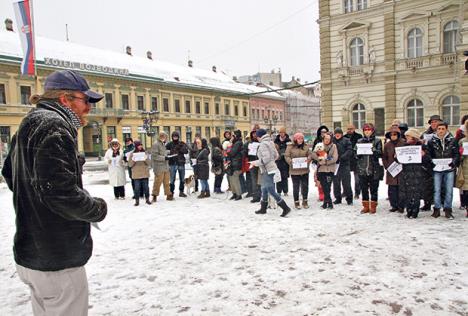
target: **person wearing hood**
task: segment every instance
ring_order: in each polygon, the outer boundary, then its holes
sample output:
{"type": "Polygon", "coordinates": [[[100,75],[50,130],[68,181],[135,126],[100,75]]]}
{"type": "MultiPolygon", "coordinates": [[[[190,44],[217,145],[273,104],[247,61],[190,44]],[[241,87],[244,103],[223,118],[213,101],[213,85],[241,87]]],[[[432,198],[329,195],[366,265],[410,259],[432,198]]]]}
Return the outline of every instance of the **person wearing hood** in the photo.
{"type": "MultiPolygon", "coordinates": [[[[354,197],[355,199],[359,199],[360,192],[361,190],[359,182],[359,176],[357,170],[357,163],[356,159],[351,159],[350,164],[350,168],[353,173],[354,179],[354,197]]],[[[356,128],[353,124],[349,124],[347,127],[347,132],[345,136],[344,137],[348,138],[351,142],[353,150],[354,149],[359,139],[360,139],[364,136],[356,132],[356,128]]]]}
{"type": "Polygon", "coordinates": [[[278,194],[283,193],[286,197],[288,194],[288,186],[289,170],[289,166],[284,157],[286,150],[287,146],[291,141],[288,134],[286,132],[286,128],[282,126],[279,130],[279,133],[276,137],[274,142],[280,156],[280,157],[276,162],[277,166],[280,171],[281,175],[281,181],[276,183],[276,189],[278,194]]]}
{"type": "Polygon", "coordinates": [[[166,148],[169,152],[169,158],[170,180],[170,190],[173,197],[175,189],[175,181],[178,172],[179,178],[179,197],[188,197],[184,192],[185,168],[185,164],[186,160],[185,155],[188,154],[188,147],[184,142],[180,140],[180,136],[178,132],[174,131],[171,136],[171,141],[166,144],[166,148]]]}
{"type": "Polygon", "coordinates": [[[210,197],[210,191],[208,182],[209,176],[209,157],[210,151],[208,147],[208,143],[205,138],[201,139],[199,138],[195,140],[198,151],[195,157],[196,161],[194,167],[194,171],[196,175],[197,179],[199,179],[201,183],[201,190],[200,194],[197,198],[202,199],[200,198],[205,198],[210,197]]]}
{"type": "Polygon", "coordinates": [[[459,187],[461,194],[461,199],[462,205],[465,209],[466,213],[466,217],[468,217],[468,153],[464,153],[464,144],[468,144],[468,133],[466,133],[468,130],[468,119],[465,119],[464,125],[465,135],[459,142],[460,145],[459,150],[461,157],[461,162],[459,167],[464,179],[463,184],[459,187]]]}
{"type": "Polygon", "coordinates": [[[289,144],[284,155],[285,159],[289,166],[290,170],[289,172],[291,176],[293,184],[293,193],[295,208],[300,209],[299,193],[302,192],[302,207],[306,209],[309,208],[308,202],[309,184],[309,179],[310,163],[312,159],[309,146],[304,141],[304,135],[301,133],[296,133],[293,137],[293,143],[289,144]],[[307,162],[306,166],[302,166],[298,167],[296,161],[305,158],[307,162]]]}
{"type": "Polygon", "coordinates": [[[232,146],[226,148],[226,155],[229,162],[228,175],[228,179],[233,195],[230,199],[233,200],[242,200],[242,191],[240,181],[240,175],[242,172],[243,145],[242,139],[242,135],[240,130],[235,130],[232,139],[232,146]]]}
{"type": "Polygon", "coordinates": [[[139,192],[143,193],[147,204],[151,204],[151,201],[149,199],[149,168],[151,165],[151,161],[146,153],[141,141],[137,140],[134,142],[135,146],[135,150],[131,152],[128,158],[128,164],[132,171],[132,177],[135,182],[135,188],[134,192],[135,198],[135,206],[139,206],[139,192]]]}
{"type": "Polygon", "coordinates": [[[255,212],[257,214],[266,214],[268,205],[268,196],[271,195],[275,200],[282,211],[281,217],[286,217],[291,210],[286,203],[275,190],[274,179],[275,174],[279,174],[280,173],[275,162],[279,158],[279,154],[275,147],[275,145],[271,139],[270,135],[268,135],[265,129],[257,129],[256,135],[260,142],[257,152],[258,160],[253,163],[260,168],[261,178],[261,192],[262,190],[261,209],[255,212]]]}
{"type": "MultiPolygon", "coordinates": [[[[135,189],[134,182],[131,172],[131,168],[129,167],[128,166],[128,157],[131,152],[134,151],[135,148],[133,140],[131,137],[125,139],[125,147],[123,152],[124,154],[124,160],[126,164],[127,162],[127,166],[129,177],[131,181],[132,190],[134,193],[134,187],[135,189]]],[[[132,199],[135,199],[135,196],[133,196],[132,199]]]]}
{"type": "Polygon", "coordinates": [[[440,216],[441,207],[443,207],[446,218],[453,219],[452,207],[453,193],[453,186],[455,178],[455,171],[460,161],[460,155],[457,140],[448,132],[448,124],[445,122],[439,122],[437,129],[437,133],[434,136],[428,143],[428,149],[430,156],[435,164],[438,165],[442,162],[440,159],[448,159],[448,165],[442,165],[434,167],[433,171],[434,183],[434,210],[432,216],[436,218],[440,216]],[[441,196],[443,190],[445,192],[444,201],[441,201],[441,196]]]}
{"type": "Polygon", "coordinates": [[[169,201],[174,199],[172,193],[170,189],[170,180],[169,163],[168,165],[169,158],[167,154],[166,145],[168,135],[163,131],[159,133],[159,137],[152,146],[151,153],[151,157],[152,167],[154,175],[154,180],[152,192],[152,202],[156,202],[159,195],[161,184],[164,188],[164,193],[169,201]]]}
{"type": "Polygon", "coordinates": [[[312,159],[317,162],[317,176],[324,193],[324,201],[321,207],[324,209],[333,209],[333,205],[331,197],[331,189],[336,168],[336,162],[338,161],[339,157],[337,146],[333,143],[332,138],[332,133],[328,132],[322,135],[323,151],[325,154],[323,157],[319,156],[319,151],[315,148],[311,155],[312,159]]]}
{"type": "MultiPolygon", "coordinates": [[[[259,168],[256,166],[252,166],[247,174],[250,178],[250,184],[252,200],[249,202],[254,203],[260,202],[261,195],[261,191],[259,175],[259,168]]],[[[247,141],[244,148],[244,152],[248,162],[258,160],[257,153],[258,148],[259,144],[258,139],[256,135],[256,130],[252,130],[250,134],[250,138],[248,142],[247,141]]]]}
{"type": "Polygon", "coordinates": [[[399,174],[394,177],[388,172],[388,168],[395,162],[396,153],[395,148],[403,146],[406,142],[401,138],[400,129],[396,126],[392,126],[389,130],[385,135],[386,139],[390,140],[384,145],[382,160],[385,169],[387,170],[386,175],[386,183],[388,187],[388,195],[391,208],[389,211],[394,212],[398,211],[402,214],[404,207],[399,197],[399,174]]]}
{"type": "Polygon", "coordinates": [[[399,196],[404,205],[403,206],[407,211],[407,218],[417,218],[419,213],[420,201],[423,196],[424,186],[421,185],[421,181],[424,177],[424,169],[422,168],[430,169],[432,165],[431,159],[426,150],[426,147],[420,137],[419,132],[415,129],[410,129],[405,133],[406,141],[402,146],[421,146],[421,163],[408,163],[402,164],[402,170],[399,176],[399,185],[400,189],[399,196]]]}
{"type": "Polygon", "coordinates": [[[370,123],[365,123],[363,129],[364,137],[359,140],[355,148],[355,157],[357,160],[357,168],[360,179],[362,204],[363,207],[361,211],[362,214],[368,213],[372,214],[376,213],[378,202],[378,194],[379,182],[383,179],[384,173],[384,168],[380,165],[379,160],[382,156],[383,151],[382,148],[382,143],[381,139],[375,136],[375,127],[370,123]],[[359,148],[361,144],[371,144],[371,152],[360,152],[358,148],[359,148]]]}
{"type": "Polygon", "coordinates": [[[338,169],[335,174],[333,181],[333,187],[334,195],[335,199],[334,204],[341,204],[342,200],[342,186],[343,188],[343,192],[348,206],[353,204],[353,193],[351,187],[351,173],[350,164],[353,159],[353,149],[350,139],[343,137],[343,131],[339,126],[334,132],[333,142],[336,146],[338,151],[338,156],[337,167],[338,169]]]}
{"type": "Polygon", "coordinates": [[[197,133],[193,141],[190,146],[186,145],[189,150],[190,166],[191,164],[193,171],[194,169],[194,174],[195,180],[194,178],[195,183],[195,187],[194,192],[198,192],[199,188],[199,179],[197,178],[193,164],[194,158],[196,161],[196,157],[199,151],[199,147],[197,144],[201,139],[201,135],[197,133]]]}
{"type": "MultiPolygon", "coordinates": [[[[316,133],[316,137],[313,143],[313,149],[315,149],[317,144],[323,142],[323,135],[324,135],[329,132],[329,128],[327,126],[323,125],[318,128],[316,133]]],[[[314,181],[318,190],[319,196],[319,201],[323,201],[324,199],[324,194],[323,189],[321,185],[321,183],[318,178],[318,172],[315,172],[314,177],[314,181]]],[[[316,165],[316,161],[312,162],[316,165]]]]}
{"type": "Polygon", "coordinates": [[[121,147],[120,143],[117,138],[113,138],[109,144],[109,148],[106,152],[104,156],[104,161],[106,161],[108,165],[109,179],[109,184],[113,187],[114,191],[114,195],[115,199],[125,199],[125,186],[126,182],[125,167],[124,154],[121,147]]]}

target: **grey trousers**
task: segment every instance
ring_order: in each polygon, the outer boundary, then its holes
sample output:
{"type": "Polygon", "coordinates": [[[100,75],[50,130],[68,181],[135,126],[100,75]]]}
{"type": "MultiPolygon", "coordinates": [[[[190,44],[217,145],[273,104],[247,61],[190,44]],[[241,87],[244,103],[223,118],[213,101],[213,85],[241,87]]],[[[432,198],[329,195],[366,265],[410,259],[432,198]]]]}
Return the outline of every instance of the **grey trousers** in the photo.
{"type": "Polygon", "coordinates": [[[239,175],[240,177],[241,171],[239,170],[235,171],[234,171],[232,176],[228,176],[228,178],[231,189],[232,192],[237,195],[240,196],[242,195],[240,180],[239,175]]]}
{"type": "Polygon", "coordinates": [[[84,266],[56,271],[42,271],[29,269],[16,264],[17,271],[20,278],[30,288],[33,314],[36,316],[54,316],[69,315],[84,316],[88,315],[88,285],[86,273],[84,266]]]}

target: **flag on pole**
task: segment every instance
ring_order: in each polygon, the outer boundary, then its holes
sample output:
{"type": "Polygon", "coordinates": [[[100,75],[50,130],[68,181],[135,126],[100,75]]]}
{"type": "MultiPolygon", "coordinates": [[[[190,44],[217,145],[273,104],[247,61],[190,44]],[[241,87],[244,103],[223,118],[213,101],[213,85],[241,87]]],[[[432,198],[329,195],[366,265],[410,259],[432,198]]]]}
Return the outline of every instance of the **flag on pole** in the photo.
{"type": "Polygon", "coordinates": [[[29,0],[24,0],[17,2],[13,3],[14,8],[21,42],[23,51],[23,60],[21,64],[21,73],[24,75],[35,75],[35,47],[33,23],[32,10],[32,2],[29,0]]]}

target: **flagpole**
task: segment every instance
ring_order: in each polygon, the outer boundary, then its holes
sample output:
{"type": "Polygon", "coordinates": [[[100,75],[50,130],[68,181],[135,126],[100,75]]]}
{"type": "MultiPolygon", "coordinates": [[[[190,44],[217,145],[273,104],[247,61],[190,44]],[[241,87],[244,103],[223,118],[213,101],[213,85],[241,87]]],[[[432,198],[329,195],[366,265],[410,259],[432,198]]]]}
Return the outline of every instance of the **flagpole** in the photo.
{"type": "Polygon", "coordinates": [[[39,94],[39,79],[37,74],[36,55],[35,35],[34,15],[33,4],[33,0],[29,0],[31,15],[31,25],[32,31],[31,29],[33,47],[34,49],[33,63],[34,67],[34,77],[36,85],[36,94],[39,94]]]}

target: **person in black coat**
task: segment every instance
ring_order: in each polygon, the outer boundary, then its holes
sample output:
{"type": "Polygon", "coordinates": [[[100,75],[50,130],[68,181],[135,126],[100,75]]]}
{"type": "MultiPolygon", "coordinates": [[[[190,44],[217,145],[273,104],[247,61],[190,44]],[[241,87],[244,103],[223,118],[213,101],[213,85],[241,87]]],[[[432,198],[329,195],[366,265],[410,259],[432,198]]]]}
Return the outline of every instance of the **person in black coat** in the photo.
{"type": "Polygon", "coordinates": [[[169,150],[169,155],[170,181],[170,186],[171,194],[174,194],[175,186],[175,181],[177,173],[179,174],[179,197],[187,197],[184,191],[185,168],[185,164],[186,160],[185,155],[188,154],[188,147],[184,142],[180,140],[180,136],[178,132],[174,131],[171,136],[172,141],[166,144],[166,149],[169,150]]]}
{"type": "Polygon", "coordinates": [[[196,175],[196,178],[200,180],[201,184],[201,192],[198,198],[203,198],[210,197],[210,193],[208,181],[209,177],[209,159],[210,149],[209,151],[207,140],[203,138],[203,139],[198,138],[195,141],[198,151],[196,155],[196,163],[194,166],[194,171],[196,175]]]}
{"type": "Polygon", "coordinates": [[[375,136],[375,129],[373,125],[367,122],[363,127],[364,137],[358,140],[355,150],[355,157],[357,160],[357,170],[359,175],[362,194],[362,202],[363,208],[360,213],[368,213],[375,214],[378,204],[378,191],[380,180],[383,180],[384,172],[383,166],[380,165],[379,160],[382,156],[383,152],[382,146],[382,142],[379,138],[375,136]],[[371,153],[360,153],[359,147],[364,144],[371,144],[371,153]]]}
{"type": "Polygon", "coordinates": [[[221,189],[222,180],[224,176],[224,164],[223,149],[219,137],[213,137],[209,140],[212,147],[211,162],[212,160],[212,167],[211,171],[215,174],[214,188],[213,192],[218,194],[225,193],[221,189]]]}
{"type": "Polygon", "coordinates": [[[348,205],[353,205],[353,193],[351,187],[351,176],[350,163],[353,158],[353,150],[351,142],[348,138],[343,137],[343,132],[341,128],[336,128],[334,132],[334,136],[333,141],[336,145],[338,150],[338,159],[337,163],[338,169],[334,178],[333,179],[333,187],[335,199],[334,204],[341,204],[342,198],[342,194],[341,187],[343,187],[343,191],[346,201],[348,205]]]}
{"type": "MultiPolygon", "coordinates": [[[[260,175],[258,166],[252,166],[247,174],[250,178],[250,182],[252,194],[252,198],[251,203],[255,203],[260,202],[261,194],[261,188],[259,184],[259,177],[260,175]]],[[[252,161],[258,160],[257,154],[257,150],[259,145],[260,144],[256,135],[256,130],[252,130],[250,134],[250,139],[246,143],[244,147],[244,154],[249,162],[252,161]]]]}
{"type": "Polygon", "coordinates": [[[229,161],[229,167],[230,171],[228,174],[228,178],[233,195],[230,200],[238,200],[242,199],[242,194],[239,175],[243,172],[242,171],[243,145],[241,131],[237,129],[234,133],[232,141],[232,145],[226,149],[226,154],[229,161]]]}
{"type": "Polygon", "coordinates": [[[12,139],[11,148],[4,163],[2,174],[9,188],[13,193],[13,203],[16,215],[16,230],[13,249],[18,275],[23,282],[28,285],[31,291],[33,310],[41,314],[48,315],[55,314],[58,309],[62,315],[88,314],[88,286],[84,266],[92,255],[93,245],[90,223],[102,221],[107,213],[107,205],[103,199],[91,196],[83,187],[78,148],[78,129],[84,124],[92,104],[99,101],[104,97],[90,90],[88,84],[80,74],[70,70],[55,71],[45,79],[44,94],[32,96],[30,102],[37,105],[24,118],[12,139]],[[60,299],[51,304],[44,303],[52,295],[60,299]]]}
{"type": "Polygon", "coordinates": [[[275,146],[280,156],[280,159],[276,160],[276,163],[281,175],[281,181],[276,184],[276,189],[278,194],[283,193],[286,197],[288,194],[288,186],[289,170],[289,166],[285,159],[284,155],[287,149],[287,145],[291,143],[291,140],[289,136],[286,132],[286,127],[281,127],[278,134],[274,140],[275,146]]]}
{"type": "MultiPolygon", "coordinates": [[[[360,192],[361,190],[359,180],[359,176],[357,172],[357,162],[355,159],[351,159],[350,164],[350,169],[354,176],[354,197],[355,199],[359,199],[360,192]]],[[[347,127],[347,133],[343,136],[350,140],[352,145],[352,148],[356,148],[355,147],[359,139],[361,139],[363,136],[355,131],[356,129],[354,125],[350,123],[347,127]]]]}

